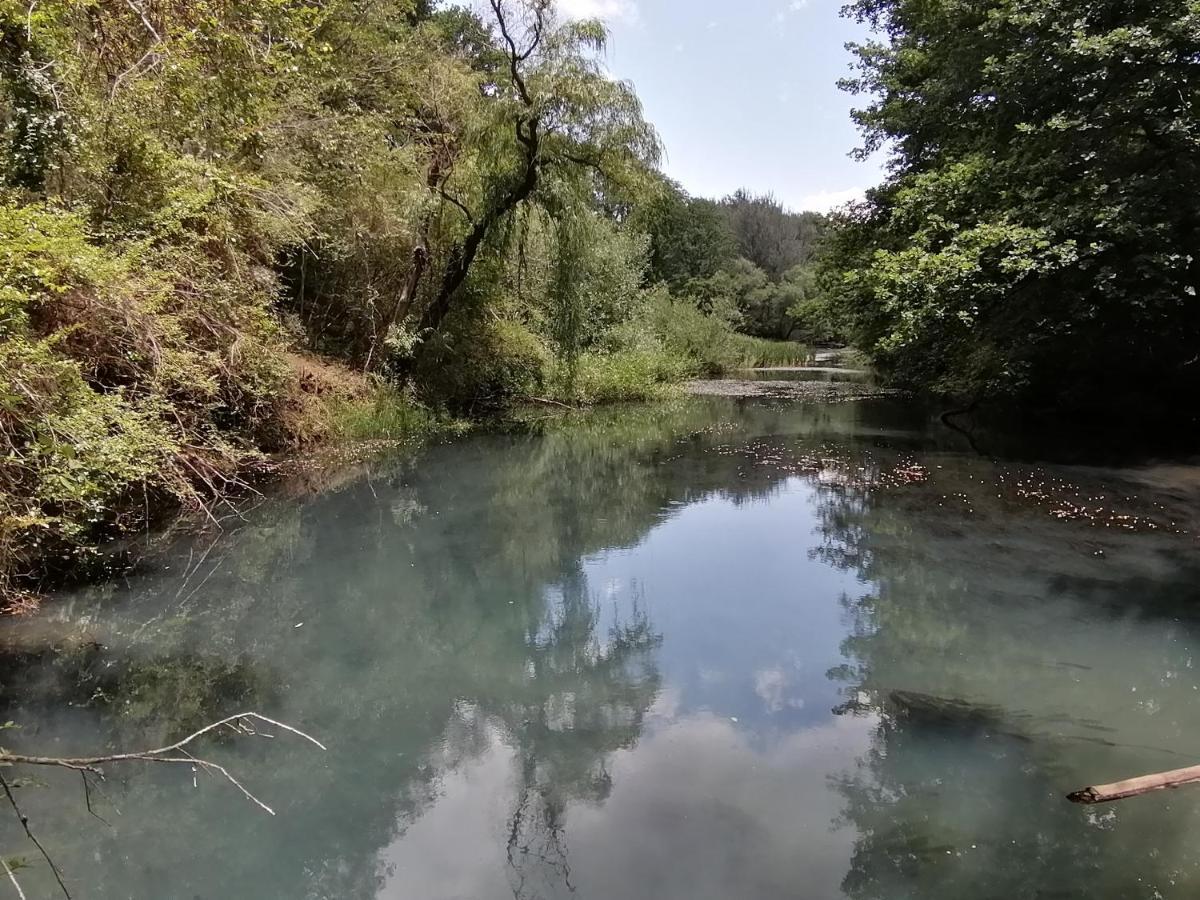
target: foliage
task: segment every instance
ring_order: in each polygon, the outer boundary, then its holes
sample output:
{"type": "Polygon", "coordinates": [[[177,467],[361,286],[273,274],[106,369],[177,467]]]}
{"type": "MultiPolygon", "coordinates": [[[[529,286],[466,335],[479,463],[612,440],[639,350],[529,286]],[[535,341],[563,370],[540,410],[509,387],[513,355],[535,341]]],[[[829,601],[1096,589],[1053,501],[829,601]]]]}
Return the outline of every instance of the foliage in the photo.
{"type": "Polygon", "coordinates": [[[457,412],[480,414],[495,413],[525,398],[539,394],[554,358],[547,344],[527,327],[517,322],[480,314],[463,312],[448,321],[444,332],[432,338],[425,347],[414,373],[425,399],[444,405],[457,412]]]}
{"type": "Polygon", "coordinates": [[[677,296],[691,296],[704,311],[731,306],[740,310],[738,329],[759,337],[786,340],[803,328],[806,337],[819,337],[812,309],[802,310],[806,324],[792,311],[816,294],[811,268],[826,226],[825,217],[814,213],[791,214],[770,196],[757,197],[743,190],[719,202],[688,197],[678,186],[664,180],[655,194],[634,210],[634,227],[646,229],[650,237],[650,261],[646,276],[651,283],[664,282],[677,296]]]}
{"type": "Polygon", "coordinates": [[[728,306],[715,308],[704,313],[691,298],[675,298],[659,290],[650,297],[643,315],[643,330],[668,354],[688,361],[691,372],[698,375],[718,375],[733,366],[738,356],[734,324],[738,318],[736,309],[728,306]]]}
{"type": "Polygon", "coordinates": [[[686,292],[694,298],[703,309],[726,307],[737,309],[739,316],[737,324],[740,331],[753,336],[786,341],[801,328],[800,317],[816,299],[816,291],[811,273],[801,265],[789,270],[779,281],[772,281],[763,270],[747,259],[739,258],[726,268],[705,279],[697,279],[687,283],[686,292]]]}
{"type": "Polygon", "coordinates": [[[652,283],[664,282],[674,289],[683,288],[690,280],[711,278],[737,258],[736,240],[721,205],[714,201],[690,197],[678,185],[664,180],[651,197],[635,209],[633,225],[649,234],[650,256],[646,279],[652,283]]]}
{"type": "Polygon", "coordinates": [[[596,351],[583,355],[571,375],[561,371],[549,383],[551,397],[561,402],[586,405],[620,402],[657,400],[669,395],[670,386],[686,377],[693,367],[688,360],[657,349],[628,349],[611,352],[596,351]]]}
{"type": "Polygon", "coordinates": [[[552,367],[551,353],[572,361],[631,313],[644,267],[645,239],[620,225],[596,198],[619,190],[637,198],[658,150],[632,88],[605,77],[599,60],[604,30],[595,22],[561,22],[546,2],[495,2],[486,20],[459,7],[441,12],[404,0],[295,4],[253,0],[25,4],[0,0],[0,412],[7,465],[0,488],[0,593],[15,571],[33,588],[50,568],[65,573],[64,557],[91,557],[98,540],[142,527],[147,515],[177,505],[201,508],[233,488],[263,454],[330,437],[392,436],[427,426],[427,416],[409,397],[338,366],[337,359],[390,375],[428,376],[420,395],[459,408],[491,408],[537,392],[552,367]],[[522,280],[532,269],[544,273],[535,292],[522,280]]]}
{"type": "Polygon", "coordinates": [[[746,335],[737,335],[735,341],[736,355],[736,364],[727,368],[795,367],[809,365],[812,360],[812,351],[806,345],[791,341],[769,340],[746,335]]]}
{"type": "Polygon", "coordinates": [[[784,282],[787,286],[790,305],[786,311],[792,329],[789,335],[798,335],[801,339],[814,343],[844,343],[841,333],[841,325],[828,293],[821,283],[819,263],[809,266],[797,266],[785,274],[784,282]]]}
{"type": "Polygon", "coordinates": [[[688,197],[655,170],[660,147],[631,86],[608,77],[602,54],[607,36],[600,22],[562,19],[548,0],[492,0],[476,9],[403,0],[74,2],[0,0],[0,438],[10,463],[0,481],[0,592],[42,585],[47,574],[70,575],[107,538],[134,533],[168,508],[208,509],[273,454],[332,438],[395,437],[427,429],[441,411],[491,413],[544,393],[582,404],[659,395],[668,381],[719,371],[763,355],[734,332],[787,337],[795,294],[779,260],[806,257],[809,221],[745,194],[720,203],[688,197]],[[738,258],[740,241],[763,261],[761,270],[738,258]]]}
{"type": "Polygon", "coordinates": [[[1188,198],[1200,189],[1196,8],[1183,0],[1150,5],[1107,2],[1000,0],[979,4],[901,0],[859,0],[850,10],[878,31],[882,39],[856,47],[861,73],[847,85],[874,98],[857,116],[866,136],[864,153],[889,145],[894,155],[891,178],[842,221],[828,262],[831,301],[856,342],[896,379],[970,397],[1007,397],[1045,402],[1064,409],[1158,407],[1194,393],[1200,373],[1194,362],[1199,338],[1200,220],[1188,198]]]}
{"type": "Polygon", "coordinates": [[[437,428],[439,423],[431,413],[407,394],[386,383],[375,384],[369,401],[356,400],[339,402],[331,409],[334,433],[341,439],[352,441],[377,440],[407,440],[425,435],[437,428]]]}
{"type": "Polygon", "coordinates": [[[721,202],[738,254],[760,268],[773,280],[779,280],[794,267],[808,263],[815,255],[826,228],[825,216],[810,212],[794,213],[787,210],[771,195],[757,196],[745,190],[739,190],[721,202]]]}
{"type": "Polygon", "coordinates": [[[0,485],[0,580],[13,571],[28,571],[33,557],[51,555],[68,567],[79,564],[97,535],[136,526],[149,499],[198,506],[206,487],[225,482],[254,457],[253,442],[265,443],[281,410],[288,372],[284,359],[267,351],[278,339],[276,327],[241,279],[214,260],[186,259],[167,249],[141,248],[121,254],[91,243],[83,219],[40,204],[18,205],[10,195],[0,208],[0,403],[0,429],[7,461],[0,485]]]}

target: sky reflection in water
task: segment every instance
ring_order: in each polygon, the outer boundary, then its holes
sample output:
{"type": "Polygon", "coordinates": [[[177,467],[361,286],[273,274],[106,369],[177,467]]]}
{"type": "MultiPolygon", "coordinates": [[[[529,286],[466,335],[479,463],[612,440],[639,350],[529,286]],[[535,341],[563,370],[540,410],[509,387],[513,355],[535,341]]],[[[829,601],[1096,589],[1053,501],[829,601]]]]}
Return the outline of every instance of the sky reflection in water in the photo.
{"type": "MultiPolygon", "coordinates": [[[[5,715],[24,726],[7,744],[53,752],[142,744],[238,708],[256,708],[314,731],[331,746],[324,756],[284,742],[226,741],[212,750],[281,812],[268,820],[215,781],[196,788],[180,772],[127,770],[109,783],[112,830],[86,816],[75,780],[55,777],[21,792],[35,824],[82,897],[743,898],[1184,897],[1200,888],[1200,795],[1178,792],[1093,811],[1068,805],[1061,794],[1087,783],[1195,763],[1200,711],[1193,655],[1198,624],[1195,469],[1068,469],[982,460],[896,401],[806,405],[695,399],[670,408],[613,410],[537,435],[484,435],[381,465],[312,496],[272,500],[235,533],[180,548],[153,573],[74,596],[6,629],[5,715]]],[[[25,852],[16,829],[5,823],[5,853],[25,852]]],[[[46,873],[33,864],[23,882],[40,889],[46,873]]]]}

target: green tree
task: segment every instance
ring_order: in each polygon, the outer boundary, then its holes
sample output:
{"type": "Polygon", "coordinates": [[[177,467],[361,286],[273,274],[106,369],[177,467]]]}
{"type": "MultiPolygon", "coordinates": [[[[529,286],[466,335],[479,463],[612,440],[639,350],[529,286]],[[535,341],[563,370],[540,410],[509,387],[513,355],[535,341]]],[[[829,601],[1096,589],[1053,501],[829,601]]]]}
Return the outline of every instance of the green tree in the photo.
{"type": "Polygon", "coordinates": [[[788,270],[811,259],[825,230],[825,217],[811,212],[795,213],[785,210],[773,195],[755,195],[743,189],[724,199],[721,204],[736,242],[738,253],[765,271],[774,280],[780,279],[788,270]]]}
{"type": "Polygon", "coordinates": [[[689,197],[679,185],[664,178],[652,198],[636,207],[633,224],[648,234],[650,239],[650,256],[647,277],[652,282],[664,282],[677,290],[693,278],[710,278],[737,258],[736,242],[723,210],[719,204],[711,200],[689,197]]]}
{"type": "Polygon", "coordinates": [[[857,46],[859,74],[847,87],[873,98],[856,116],[865,134],[864,154],[887,146],[893,153],[892,176],[843,220],[829,262],[836,307],[856,342],[899,381],[972,397],[1039,398],[1063,407],[1143,405],[1147,399],[1190,396],[1200,382],[1196,351],[1200,343],[1200,216],[1193,198],[1200,189],[1200,82],[1194,61],[1200,49],[1200,10],[1187,0],[1158,3],[1004,0],[967,4],[942,0],[858,0],[849,11],[880,33],[880,39],[857,46]]]}
{"type": "Polygon", "coordinates": [[[480,86],[488,102],[483,105],[488,138],[479,145],[474,167],[480,175],[480,201],[476,212],[464,208],[468,225],[461,237],[451,243],[435,294],[420,316],[418,331],[437,330],[446,318],[481,249],[523,203],[553,198],[560,204],[570,192],[564,182],[596,178],[606,180],[635,177],[658,158],[659,146],[654,130],[642,119],[640,103],[630,85],[605,76],[596,55],[604,46],[607,34],[599,21],[558,23],[549,0],[523,0],[513,9],[502,0],[489,0],[506,64],[504,72],[480,86]]]}

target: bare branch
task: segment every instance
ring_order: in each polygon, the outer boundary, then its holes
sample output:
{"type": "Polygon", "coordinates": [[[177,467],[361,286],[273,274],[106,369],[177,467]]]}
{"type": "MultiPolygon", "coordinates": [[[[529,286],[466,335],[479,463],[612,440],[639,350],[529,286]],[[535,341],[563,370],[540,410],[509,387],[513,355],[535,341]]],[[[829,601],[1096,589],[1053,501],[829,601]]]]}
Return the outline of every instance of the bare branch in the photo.
{"type": "Polygon", "coordinates": [[[127,77],[135,73],[140,74],[144,71],[148,71],[158,64],[162,59],[153,47],[135,63],[116,77],[110,90],[110,99],[115,97],[120,86],[127,77]],[[150,60],[150,61],[143,71],[143,64],[150,60]]]}
{"type": "Polygon", "coordinates": [[[612,180],[612,178],[599,161],[569,153],[562,153],[561,158],[566,161],[573,163],[577,165],[592,169],[604,178],[612,180]]]}
{"type": "Polygon", "coordinates": [[[466,206],[460,201],[443,188],[438,187],[438,192],[441,197],[455,206],[463,213],[469,223],[474,223],[474,216],[466,206]]]}
{"type": "Polygon", "coordinates": [[[92,805],[90,787],[87,776],[88,772],[84,770],[80,770],[80,774],[82,781],[84,791],[86,810],[94,817],[103,823],[111,827],[110,823],[97,813],[95,811],[92,805]]]}
{"type": "Polygon", "coordinates": [[[127,5],[137,14],[145,27],[153,37],[156,43],[162,41],[159,34],[150,22],[145,11],[131,0],[126,0],[127,5]]]}
{"type": "Polygon", "coordinates": [[[14,887],[20,900],[27,900],[26,896],[23,891],[11,867],[5,859],[0,858],[0,862],[3,866],[4,870],[14,887]]]}
{"type": "Polygon", "coordinates": [[[0,774],[0,785],[30,841],[34,844],[50,867],[66,899],[71,900],[71,895],[65,884],[61,873],[57,866],[44,847],[33,833],[28,823],[28,819],[23,813],[18,805],[7,780],[0,774]]]}
{"type": "MultiPolygon", "coordinates": [[[[251,792],[224,767],[212,761],[194,756],[185,748],[197,739],[218,729],[229,727],[240,733],[268,737],[275,736],[254,731],[248,722],[261,722],[300,737],[324,751],[326,746],[310,735],[291,726],[254,712],[243,712],[214,722],[178,741],[166,746],[149,750],[90,757],[65,758],[33,756],[0,751],[0,764],[23,764],[56,767],[79,771],[84,778],[85,793],[88,789],[87,772],[103,779],[103,774],[99,766],[108,763],[135,761],[186,765],[190,767],[199,767],[209,774],[216,771],[239,790],[245,797],[271,815],[275,815],[274,810],[251,792]]],[[[90,811],[90,795],[85,795],[90,811]]],[[[15,804],[10,793],[9,797],[15,808],[15,804]]]]}
{"type": "Polygon", "coordinates": [[[509,49],[509,65],[511,77],[524,104],[528,107],[533,107],[533,102],[520,71],[520,65],[531,57],[541,42],[544,24],[544,11],[540,6],[535,9],[535,23],[533,29],[533,39],[524,51],[519,50],[516,43],[509,30],[501,0],[488,0],[496,18],[502,36],[509,49]]]}

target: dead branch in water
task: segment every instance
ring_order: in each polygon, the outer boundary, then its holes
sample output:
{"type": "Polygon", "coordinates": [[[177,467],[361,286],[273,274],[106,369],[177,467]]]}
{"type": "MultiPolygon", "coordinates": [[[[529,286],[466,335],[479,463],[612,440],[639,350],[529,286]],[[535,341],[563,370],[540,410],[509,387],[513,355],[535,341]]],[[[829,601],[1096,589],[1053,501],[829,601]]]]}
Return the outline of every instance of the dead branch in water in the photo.
{"type": "MultiPolygon", "coordinates": [[[[79,772],[84,779],[85,802],[93,815],[87,779],[88,773],[103,781],[105,775],[99,766],[111,763],[140,762],[186,765],[195,773],[198,769],[210,774],[217,772],[241,792],[247,799],[272,816],[277,813],[251,792],[224,766],[192,754],[187,747],[204,736],[223,728],[228,728],[237,734],[274,738],[273,734],[256,730],[253,724],[262,723],[300,737],[322,750],[328,749],[320,741],[303,731],[255,712],[243,712],[214,722],[174,743],[154,749],[87,757],[48,757],[17,754],[0,750],[0,766],[15,765],[30,765],[63,768],[79,772]]],[[[0,787],[29,838],[49,865],[64,895],[70,900],[70,895],[59,869],[30,828],[28,820],[17,803],[8,781],[0,774],[0,787]]],[[[24,897],[19,884],[9,866],[5,864],[4,868],[19,894],[24,897]]]]}
{"type": "Polygon", "coordinates": [[[12,869],[7,860],[0,858],[0,862],[3,866],[4,870],[14,887],[20,900],[27,900],[26,896],[12,869]]]}
{"type": "Polygon", "coordinates": [[[1067,799],[1074,803],[1092,804],[1108,802],[1141,795],[1155,791],[1180,787],[1200,781],[1200,765],[1152,774],[1109,784],[1086,787],[1067,795],[1067,799]]]}
{"type": "MultiPolygon", "coordinates": [[[[30,828],[28,817],[24,815],[14,796],[7,780],[0,776],[0,786],[30,841],[34,844],[51,869],[64,895],[70,900],[71,896],[65,884],[61,872],[49,854],[30,828]]],[[[9,869],[10,878],[16,883],[15,879],[9,869]]]]}
{"type": "Polygon", "coordinates": [[[0,764],[20,764],[58,767],[91,773],[103,779],[103,773],[98,766],[110,763],[135,761],[178,764],[218,772],[253,802],[269,814],[275,815],[274,811],[250,792],[224,767],[211,761],[193,756],[186,750],[187,746],[206,734],[227,726],[239,734],[273,736],[255,731],[249,722],[265,723],[303,738],[322,750],[328,749],[319,741],[301,730],[253,712],[246,712],[230,716],[210,724],[175,743],[156,749],[98,756],[70,758],[33,756],[0,752],[0,764]]]}

